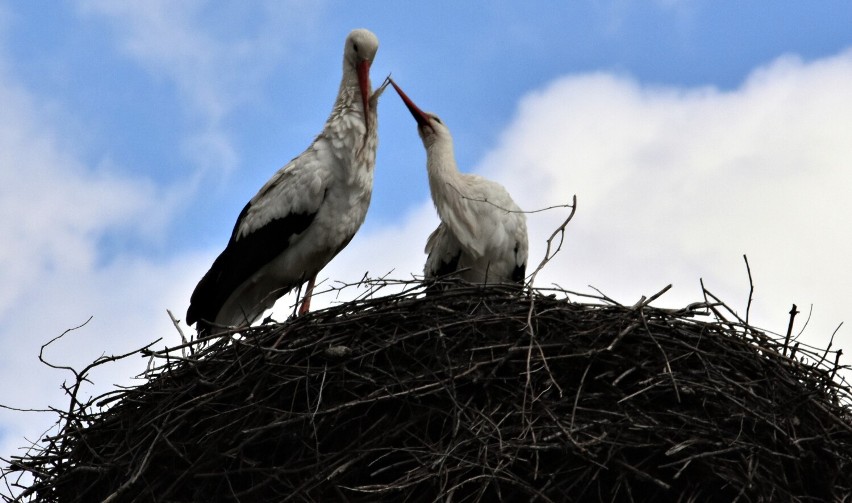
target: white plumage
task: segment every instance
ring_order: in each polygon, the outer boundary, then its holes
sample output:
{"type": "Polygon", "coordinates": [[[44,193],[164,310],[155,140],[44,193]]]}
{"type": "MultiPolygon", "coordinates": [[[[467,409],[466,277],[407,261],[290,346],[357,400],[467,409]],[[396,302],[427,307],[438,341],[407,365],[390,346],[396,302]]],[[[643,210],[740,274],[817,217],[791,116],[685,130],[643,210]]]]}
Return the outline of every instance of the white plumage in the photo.
{"type": "Polygon", "coordinates": [[[457,168],[453,148],[453,140],[449,130],[437,116],[420,110],[396,84],[391,82],[417,122],[419,134],[426,150],[428,175],[431,195],[441,221],[437,229],[429,236],[426,247],[427,259],[424,271],[427,280],[458,271],[461,278],[474,283],[521,283],[525,276],[528,251],[528,242],[525,216],[502,185],[477,175],[460,173],[457,168]]]}
{"type": "Polygon", "coordinates": [[[370,202],[377,145],[377,100],[384,87],[371,94],[369,70],[378,48],[378,40],[369,30],[359,29],[349,33],[344,46],[343,75],[336,101],[324,128],[307,150],[279,170],[248,203],[239,215],[228,244],[199,283],[192,295],[187,315],[187,324],[197,323],[199,333],[209,332],[211,328],[250,325],[280,297],[306,281],[310,281],[301,310],[307,310],[314,277],[351,239],[363,222],[370,202]]]}

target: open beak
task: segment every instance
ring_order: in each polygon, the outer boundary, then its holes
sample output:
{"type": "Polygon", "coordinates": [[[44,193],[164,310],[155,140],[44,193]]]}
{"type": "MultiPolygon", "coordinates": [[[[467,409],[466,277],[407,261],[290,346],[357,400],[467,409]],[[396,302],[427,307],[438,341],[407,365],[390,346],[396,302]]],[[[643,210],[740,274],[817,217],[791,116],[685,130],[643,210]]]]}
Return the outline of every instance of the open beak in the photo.
{"type": "Polygon", "coordinates": [[[370,102],[370,94],[371,94],[369,73],[371,62],[367,60],[363,60],[356,65],[356,69],[364,113],[365,128],[369,131],[370,102]]]}
{"type": "Polygon", "coordinates": [[[419,126],[427,126],[431,128],[429,117],[411,101],[411,100],[393,80],[394,79],[389,79],[391,83],[417,122],[419,126]]]}

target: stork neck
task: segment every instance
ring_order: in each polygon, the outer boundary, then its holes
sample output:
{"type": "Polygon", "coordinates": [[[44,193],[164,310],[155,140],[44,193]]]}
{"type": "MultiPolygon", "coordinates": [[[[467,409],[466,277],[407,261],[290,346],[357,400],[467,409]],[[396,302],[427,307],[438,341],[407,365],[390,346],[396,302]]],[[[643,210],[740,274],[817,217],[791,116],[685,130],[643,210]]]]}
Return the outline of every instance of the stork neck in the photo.
{"type": "Polygon", "coordinates": [[[439,209],[443,206],[438,201],[447,202],[461,197],[461,175],[458,170],[454,154],[452,140],[441,139],[441,141],[436,141],[427,147],[427,169],[432,197],[439,209]]]}
{"type": "MultiPolygon", "coordinates": [[[[331,128],[353,130],[358,135],[364,134],[363,108],[357,74],[353,66],[344,61],[343,74],[334,106],[325,127],[327,132],[331,128]],[[354,116],[350,115],[355,112],[354,116]]],[[[376,124],[375,110],[371,110],[371,123],[376,124]]],[[[368,84],[372,90],[371,84],[368,80],[368,84]]],[[[374,133],[376,127],[371,127],[374,133]]]]}
{"type": "Polygon", "coordinates": [[[377,117],[375,104],[371,107],[369,132],[366,128],[363,115],[364,111],[356,71],[351,66],[344,64],[343,73],[337,97],[322,131],[315,139],[312,145],[313,150],[333,161],[330,165],[335,167],[331,170],[342,183],[352,186],[371,187],[377,147],[377,117]]]}
{"type": "MultiPolygon", "coordinates": [[[[344,60],[342,77],[338,94],[338,101],[343,100],[345,106],[354,106],[360,109],[362,108],[360,94],[360,89],[356,70],[352,63],[344,60]]],[[[368,88],[372,91],[372,82],[368,77],[368,88]]]]}
{"type": "Polygon", "coordinates": [[[348,62],[344,62],[343,69],[343,73],[341,82],[340,86],[340,90],[347,89],[351,89],[357,91],[359,90],[359,86],[358,82],[357,73],[352,65],[348,62]]]}

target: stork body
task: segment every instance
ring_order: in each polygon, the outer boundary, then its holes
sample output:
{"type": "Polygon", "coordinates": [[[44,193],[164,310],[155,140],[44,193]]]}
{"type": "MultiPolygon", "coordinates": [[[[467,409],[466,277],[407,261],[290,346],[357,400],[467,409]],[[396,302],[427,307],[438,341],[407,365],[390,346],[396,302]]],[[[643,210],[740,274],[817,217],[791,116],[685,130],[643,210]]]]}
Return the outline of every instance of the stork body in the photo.
{"type": "MultiPolygon", "coordinates": [[[[238,217],[228,244],[196,287],[191,298],[186,320],[188,324],[197,323],[199,334],[210,332],[212,328],[250,325],[286,293],[308,280],[312,284],[317,273],[346,246],[364,221],[371,197],[377,142],[377,100],[383,88],[371,95],[369,69],[378,47],[378,39],[368,30],[353,30],[346,39],[343,62],[343,75],[338,95],[329,118],[323,129],[306,151],[292,160],[277,172],[246,205],[238,217]]],[[[306,311],[310,294],[308,290],[303,306],[306,311]]]]}
{"type": "Polygon", "coordinates": [[[427,258],[424,273],[427,280],[458,271],[461,278],[473,283],[521,283],[525,277],[528,249],[528,241],[525,216],[503,186],[481,176],[459,172],[455,160],[452,137],[448,129],[436,115],[421,111],[395,83],[391,81],[417,122],[418,131],[427,153],[427,169],[431,195],[441,221],[437,229],[429,236],[426,247],[427,258]]]}

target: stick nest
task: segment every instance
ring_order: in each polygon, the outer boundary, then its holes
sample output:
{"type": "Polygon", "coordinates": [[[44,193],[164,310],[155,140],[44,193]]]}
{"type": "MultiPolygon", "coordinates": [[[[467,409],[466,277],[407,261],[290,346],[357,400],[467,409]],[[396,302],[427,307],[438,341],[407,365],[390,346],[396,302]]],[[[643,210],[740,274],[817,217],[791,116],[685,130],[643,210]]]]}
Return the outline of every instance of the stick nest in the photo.
{"type": "Polygon", "coordinates": [[[720,302],[700,302],[679,310],[620,305],[603,296],[574,303],[569,293],[463,286],[430,293],[412,283],[402,293],[364,298],[289,321],[251,328],[236,336],[190,342],[164,351],[139,350],[152,361],[141,385],[114,391],[81,403],[73,392],[70,410],[59,414],[60,432],[23,457],[13,459],[3,478],[26,472],[35,480],[18,497],[24,501],[454,501],[841,501],[852,492],[852,427],[849,389],[838,381],[835,353],[797,346],[752,327],[720,302]]]}

